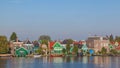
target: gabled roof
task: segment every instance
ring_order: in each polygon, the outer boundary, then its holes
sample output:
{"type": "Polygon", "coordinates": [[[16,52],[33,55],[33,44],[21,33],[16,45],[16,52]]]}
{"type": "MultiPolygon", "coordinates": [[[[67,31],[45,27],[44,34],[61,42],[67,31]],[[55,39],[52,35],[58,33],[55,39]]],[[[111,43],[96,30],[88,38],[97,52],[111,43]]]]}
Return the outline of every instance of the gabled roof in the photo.
{"type": "Polygon", "coordinates": [[[39,45],[38,41],[34,41],[33,44],[35,46],[39,46],[39,45]]]}
{"type": "Polygon", "coordinates": [[[57,42],[52,46],[54,47],[58,46],[56,47],[61,47],[61,44],[58,42],[57,42]]]}
{"type": "Polygon", "coordinates": [[[16,49],[16,51],[23,49],[27,51],[27,49],[23,47],[19,47],[21,48],[16,49]]]}
{"type": "Polygon", "coordinates": [[[28,40],[27,40],[23,43],[26,44],[33,44],[28,40]]]}

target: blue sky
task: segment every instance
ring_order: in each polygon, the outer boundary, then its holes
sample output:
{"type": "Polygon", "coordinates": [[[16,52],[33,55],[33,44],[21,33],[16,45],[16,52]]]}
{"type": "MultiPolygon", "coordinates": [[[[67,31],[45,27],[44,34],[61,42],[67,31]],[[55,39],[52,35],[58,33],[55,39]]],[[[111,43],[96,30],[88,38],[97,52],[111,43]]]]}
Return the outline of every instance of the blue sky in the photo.
{"type": "Polygon", "coordinates": [[[119,32],[120,26],[120,0],[0,0],[0,35],[6,35],[9,39],[9,37],[13,31],[17,33],[19,38],[23,40],[24,40],[27,38],[31,39],[32,40],[37,40],[39,36],[44,34],[46,35],[50,35],[54,41],[56,38],[57,40],[60,39],[62,40],[66,38],[71,38],[77,40],[86,39],[88,36],[93,35],[98,35],[103,36],[112,34],[115,35],[120,35],[120,30],[119,32]]]}

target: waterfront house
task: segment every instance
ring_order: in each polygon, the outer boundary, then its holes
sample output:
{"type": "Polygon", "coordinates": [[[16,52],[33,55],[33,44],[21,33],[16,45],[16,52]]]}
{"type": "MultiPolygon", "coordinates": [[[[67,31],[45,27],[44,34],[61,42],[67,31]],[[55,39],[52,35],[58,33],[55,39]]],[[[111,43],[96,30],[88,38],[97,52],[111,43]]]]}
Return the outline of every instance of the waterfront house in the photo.
{"type": "Polygon", "coordinates": [[[33,41],[34,49],[34,53],[37,53],[38,50],[40,46],[39,47],[40,43],[39,45],[38,41],[33,41]]]}
{"type": "Polygon", "coordinates": [[[18,57],[24,57],[29,54],[28,50],[26,48],[22,47],[21,47],[15,50],[15,56],[18,57]]]}
{"type": "Polygon", "coordinates": [[[88,48],[92,49],[96,52],[101,51],[101,50],[103,47],[107,49],[107,52],[109,52],[109,40],[105,37],[95,36],[91,36],[87,38],[89,39],[86,40],[88,47],[88,48]]]}
{"type": "Polygon", "coordinates": [[[23,46],[25,48],[28,50],[28,54],[32,54],[34,51],[34,45],[27,39],[28,40],[24,41],[23,46]]]}
{"type": "Polygon", "coordinates": [[[50,45],[51,52],[51,56],[58,56],[62,55],[62,51],[63,49],[62,45],[58,42],[56,42],[52,45],[50,45]]]}
{"type": "Polygon", "coordinates": [[[19,40],[18,39],[17,37],[16,40],[12,41],[10,41],[11,54],[14,55],[15,55],[15,50],[18,49],[23,46],[23,42],[19,40]]]}

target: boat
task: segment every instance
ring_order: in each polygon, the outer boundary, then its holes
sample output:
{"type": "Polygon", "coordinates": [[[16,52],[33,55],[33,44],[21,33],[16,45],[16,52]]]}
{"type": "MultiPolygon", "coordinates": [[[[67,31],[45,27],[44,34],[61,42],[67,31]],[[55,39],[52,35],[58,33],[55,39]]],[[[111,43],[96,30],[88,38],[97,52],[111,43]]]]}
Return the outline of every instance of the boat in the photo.
{"type": "Polygon", "coordinates": [[[34,58],[38,58],[42,56],[40,55],[34,55],[34,58]]]}

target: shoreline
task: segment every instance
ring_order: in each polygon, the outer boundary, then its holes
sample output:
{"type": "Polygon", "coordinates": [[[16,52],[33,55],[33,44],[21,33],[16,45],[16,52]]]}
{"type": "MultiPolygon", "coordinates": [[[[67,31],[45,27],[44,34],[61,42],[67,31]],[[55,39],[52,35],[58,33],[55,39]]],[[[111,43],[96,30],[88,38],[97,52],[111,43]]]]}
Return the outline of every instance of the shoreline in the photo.
{"type": "MultiPolygon", "coordinates": [[[[108,56],[115,57],[120,57],[120,55],[91,55],[94,57],[95,56],[108,57],[108,56]]],[[[11,54],[0,54],[0,57],[15,57],[11,54]]],[[[68,57],[68,55],[64,56],[51,56],[54,57],[68,57]]],[[[50,56],[45,56],[41,55],[41,57],[52,57],[50,56]]],[[[84,55],[82,56],[75,56],[78,57],[84,57],[84,55]]],[[[73,55],[69,56],[72,57],[76,57],[73,55]]],[[[33,56],[25,56],[27,57],[31,57],[33,56]]],[[[92,56],[88,56],[86,57],[90,57],[92,56]]],[[[35,57],[33,57],[33,58],[34,58],[35,57]]]]}
{"type": "Polygon", "coordinates": [[[11,57],[13,55],[11,54],[0,54],[0,57],[11,57]]]}

